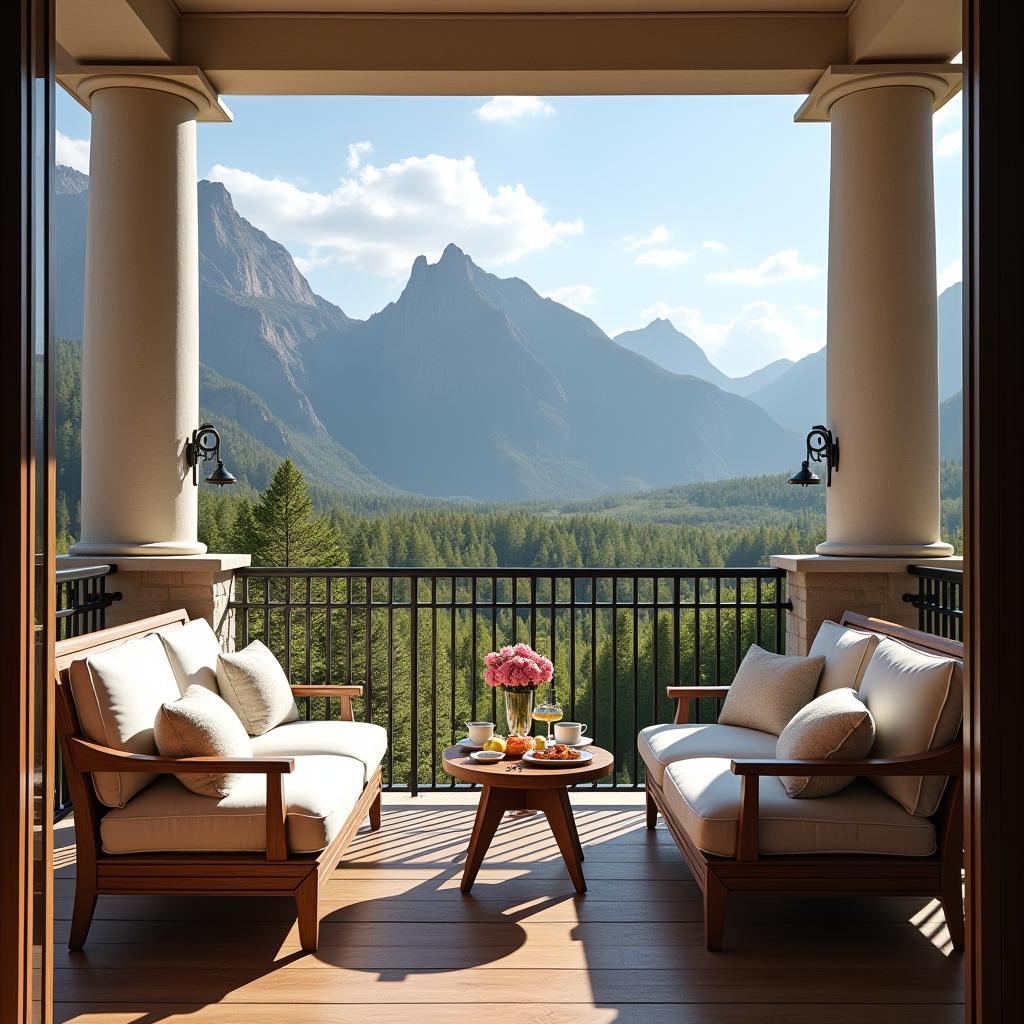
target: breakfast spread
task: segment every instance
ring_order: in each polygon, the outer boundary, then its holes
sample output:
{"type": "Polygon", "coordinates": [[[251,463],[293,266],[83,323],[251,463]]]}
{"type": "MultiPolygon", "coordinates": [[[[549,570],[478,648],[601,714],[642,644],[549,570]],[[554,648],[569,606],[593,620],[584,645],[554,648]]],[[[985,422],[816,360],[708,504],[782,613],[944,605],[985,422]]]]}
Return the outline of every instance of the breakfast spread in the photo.
{"type": "Polygon", "coordinates": [[[564,744],[557,744],[557,743],[540,750],[533,752],[533,759],[538,760],[565,761],[579,760],[582,756],[580,751],[564,744]]]}

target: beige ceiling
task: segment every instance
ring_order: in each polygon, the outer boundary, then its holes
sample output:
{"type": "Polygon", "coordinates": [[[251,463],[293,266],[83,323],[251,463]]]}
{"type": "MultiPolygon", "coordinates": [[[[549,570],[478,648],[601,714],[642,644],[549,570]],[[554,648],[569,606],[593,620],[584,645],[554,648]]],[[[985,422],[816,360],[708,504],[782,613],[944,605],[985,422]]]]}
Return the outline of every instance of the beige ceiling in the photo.
{"type": "Polygon", "coordinates": [[[71,92],[98,70],[203,81],[211,95],[401,94],[553,94],[808,93],[828,67],[865,63],[946,62],[961,48],[961,0],[56,0],[59,79],[71,92]]]}
{"type": "Polygon", "coordinates": [[[183,13],[293,13],[298,12],[321,13],[546,13],[551,14],[576,13],[845,13],[855,0],[169,0],[183,13]]]}

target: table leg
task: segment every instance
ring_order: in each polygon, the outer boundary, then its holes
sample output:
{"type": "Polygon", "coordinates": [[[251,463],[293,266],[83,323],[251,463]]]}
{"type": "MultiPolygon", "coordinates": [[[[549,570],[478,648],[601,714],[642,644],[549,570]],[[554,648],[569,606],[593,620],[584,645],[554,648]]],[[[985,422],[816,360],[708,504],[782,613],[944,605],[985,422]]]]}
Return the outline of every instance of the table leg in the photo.
{"type": "Polygon", "coordinates": [[[564,789],[531,790],[527,793],[530,806],[544,811],[577,892],[586,893],[587,889],[581,862],[581,851],[572,815],[564,789]]]}
{"type": "Polygon", "coordinates": [[[469,846],[460,888],[463,893],[470,892],[487,851],[503,815],[507,810],[524,806],[523,791],[503,789],[489,786],[483,786],[469,846]]]}
{"type": "Polygon", "coordinates": [[[579,838],[578,832],[567,788],[562,788],[559,792],[565,813],[572,835],[576,848],[578,857],[581,862],[585,859],[581,842],[579,838]]]}

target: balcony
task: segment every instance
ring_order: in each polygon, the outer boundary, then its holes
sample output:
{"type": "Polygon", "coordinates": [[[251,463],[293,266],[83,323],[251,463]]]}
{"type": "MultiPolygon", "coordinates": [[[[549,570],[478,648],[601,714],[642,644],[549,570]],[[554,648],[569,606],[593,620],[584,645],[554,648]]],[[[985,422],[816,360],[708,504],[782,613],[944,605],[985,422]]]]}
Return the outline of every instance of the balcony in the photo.
{"type": "MultiPolygon", "coordinates": [[[[362,830],[324,889],[319,950],[313,955],[300,951],[291,898],[102,896],[84,953],[66,951],[75,873],[72,818],[56,828],[55,1020],[82,1024],[367,1021],[490,1017],[535,1022],[793,1021],[948,1023],[962,1019],[962,955],[953,952],[939,903],[922,897],[735,897],[725,954],[704,949],[701,895],[663,822],[647,830],[634,735],[645,725],[672,717],[663,689],[669,681],[708,685],[730,683],[746,645],[784,649],[788,608],[784,572],[774,569],[239,569],[225,619],[236,645],[259,637],[270,645],[294,681],[365,685],[356,716],[387,726],[390,741],[381,831],[362,830]],[[543,817],[508,818],[501,826],[470,896],[459,893],[459,881],[479,794],[442,773],[438,753],[458,736],[463,719],[481,714],[500,722],[503,708],[478,681],[483,652],[519,638],[552,655],[561,697],[617,757],[618,771],[600,787],[578,787],[571,797],[586,861],[589,893],[575,895],[543,817]]],[[[921,579],[925,615],[939,615],[940,596],[919,570],[901,578],[907,608],[921,604],[915,585],[921,579]]],[[[335,702],[311,697],[301,709],[305,717],[332,717],[335,702]]],[[[694,701],[691,720],[714,721],[718,701],[694,701]]]]}

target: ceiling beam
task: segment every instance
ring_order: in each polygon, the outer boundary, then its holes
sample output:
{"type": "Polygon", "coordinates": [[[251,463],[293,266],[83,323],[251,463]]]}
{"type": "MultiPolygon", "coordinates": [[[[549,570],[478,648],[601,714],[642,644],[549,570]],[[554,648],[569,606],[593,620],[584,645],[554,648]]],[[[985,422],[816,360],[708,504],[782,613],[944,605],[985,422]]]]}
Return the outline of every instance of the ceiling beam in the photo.
{"type": "Polygon", "coordinates": [[[962,50],[962,0],[856,0],[849,13],[849,32],[850,62],[946,62],[962,50]]]}
{"type": "Polygon", "coordinates": [[[133,63],[170,62],[177,60],[179,15],[171,0],[87,0],[60,0],[56,6],[56,35],[58,45],[78,62],[104,62],[128,61],[133,63]]]}
{"type": "Polygon", "coordinates": [[[217,90],[224,94],[465,94],[522,93],[540,94],[681,93],[685,94],[807,93],[828,65],[847,63],[847,22],[844,14],[783,15],[724,14],[716,15],[246,15],[183,15],[179,24],[179,63],[201,67],[217,90]]]}

